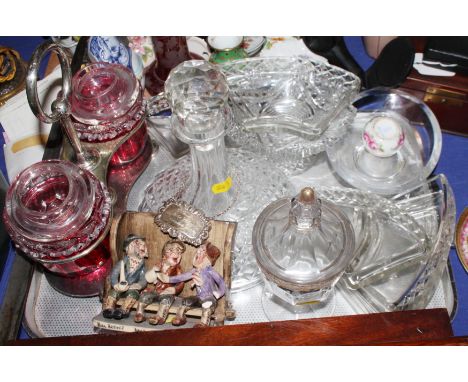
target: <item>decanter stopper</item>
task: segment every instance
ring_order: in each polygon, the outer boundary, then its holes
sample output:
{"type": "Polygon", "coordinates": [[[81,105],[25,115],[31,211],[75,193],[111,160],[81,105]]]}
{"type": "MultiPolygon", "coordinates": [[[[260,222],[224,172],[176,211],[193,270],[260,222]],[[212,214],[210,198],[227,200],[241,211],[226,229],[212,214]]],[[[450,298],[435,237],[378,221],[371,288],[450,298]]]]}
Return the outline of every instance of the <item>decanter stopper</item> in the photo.
{"type": "Polygon", "coordinates": [[[191,60],[182,63],[172,70],[165,84],[165,93],[173,114],[173,128],[176,135],[180,140],[186,143],[206,144],[210,141],[218,139],[225,134],[226,120],[228,113],[227,107],[228,91],[228,86],[226,78],[216,65],[207,62],[203,60],[191,60]]]}

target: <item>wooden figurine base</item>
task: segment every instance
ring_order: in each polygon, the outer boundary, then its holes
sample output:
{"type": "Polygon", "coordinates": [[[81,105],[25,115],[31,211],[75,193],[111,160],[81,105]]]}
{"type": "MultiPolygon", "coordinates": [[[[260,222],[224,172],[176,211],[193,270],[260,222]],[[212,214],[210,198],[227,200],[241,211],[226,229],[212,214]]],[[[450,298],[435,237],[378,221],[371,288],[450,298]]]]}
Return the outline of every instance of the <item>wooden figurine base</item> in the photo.
{"type": "Polygon", "coordinates": [[[151,325],[147,320],[141,323],[135,323],[134,318],[135,312],[133,311],[129,317],[120,320],[108,319],[103,317],[102,312],[93,319],[93,325],[100,333],[113,332],[117,331],[129,333],[145,331],[167,330],[172,329],[176,329],[191,328],[199,322],[199,318],[195,318],[187,316],[187,323],[183,326],[176,327],[171,324],[172,319],[176,316],[174,314],[170,314],[164,325],[151,325]]]}

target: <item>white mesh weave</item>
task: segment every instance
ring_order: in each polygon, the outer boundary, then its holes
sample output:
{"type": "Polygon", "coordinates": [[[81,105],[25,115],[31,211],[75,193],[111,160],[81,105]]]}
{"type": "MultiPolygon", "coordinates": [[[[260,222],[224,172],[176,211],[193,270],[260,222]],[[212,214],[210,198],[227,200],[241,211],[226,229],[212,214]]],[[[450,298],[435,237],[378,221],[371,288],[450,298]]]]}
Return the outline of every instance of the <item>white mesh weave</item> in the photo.
{"type": "MultiPolygon", "coordinates": [[[[47,337],[94,334],[92,320],[101,310],[101,304],[98,298],[73,298],[62,295],[53,289],[42,274],[35,274],[40,278],[35,302],[34,296],[35,292],[33,287],[28,297],[26,323],[33,335],[40,337],[47,337]]],[[[226,323],[227,325],[232,324],[250,323],[268,321],[262,306],[262,292],[263,286],[259,285],[248,290],[237,293],[231,295],[231,300],[236,311],[236,320],[226,323]]],[[[335,294],[335,305],[333,311],[334,316],[359,314],[368,312],[354,310],[339,290],[335,294]]],[[[453,290],[449,287],[451,295],[447,297],[448,305],[444,295],[442,281],[427,308],[433,308],[446,307],[451,312],[452,307],[450,303],[453,299],[453,290]]],[[[309,317],[319,317],[321,314],[314,314],[309,317]]],[[[448,280],[444,283],[447,287],[448,280]]]]}

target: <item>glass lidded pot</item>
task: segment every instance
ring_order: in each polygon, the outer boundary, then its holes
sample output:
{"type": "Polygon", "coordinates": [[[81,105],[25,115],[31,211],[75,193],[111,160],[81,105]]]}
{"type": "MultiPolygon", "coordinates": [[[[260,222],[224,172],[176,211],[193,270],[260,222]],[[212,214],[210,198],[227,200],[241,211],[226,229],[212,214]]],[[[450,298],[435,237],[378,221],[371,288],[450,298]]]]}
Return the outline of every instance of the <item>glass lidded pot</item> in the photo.
{"type": "Polygon", "coordinates": [[[133,134],[119,147],[110,160],[110,166],[125,164],[135,160],[144,151],[148,138],[145,122],[146,113],[142,87],[132,71],[123,65],[100,62],[87,65],[75,74],[72,80],[71,111],[72,119],[80,140],[87,142],[105,142],[117,139],[132,132],[136,129],[141,128],[133,134]]]}
{"type": "Polygon", "coordinates": [[[336,206],[324,200],[319,199],[312,188],[306,187],[294,198],[282,198],[272,203],[263,210],[256,222],[253,230],[252,243],[257,262],[265,278],[266,286],[276,297],[292,306],[298,306],[324,302],[328,299],[333,288],[353,259],[355,242],[353,227],[346,215],[336,206]]]}
{"type": "Polygon", "coordinates": [[[67,295],[80,297],[97,295],[102,292],[103,284],[111,265],[110,253],[107,236],[111,223],[111,199],[105,186],[91,173],[68,161],[48,160],[33,164],[18,174],[7,191],[3,216],[5,226],[17,249],[34,261],[40,263],[46,270],[45,274],[50,284],[60,292],[67,295]]]}

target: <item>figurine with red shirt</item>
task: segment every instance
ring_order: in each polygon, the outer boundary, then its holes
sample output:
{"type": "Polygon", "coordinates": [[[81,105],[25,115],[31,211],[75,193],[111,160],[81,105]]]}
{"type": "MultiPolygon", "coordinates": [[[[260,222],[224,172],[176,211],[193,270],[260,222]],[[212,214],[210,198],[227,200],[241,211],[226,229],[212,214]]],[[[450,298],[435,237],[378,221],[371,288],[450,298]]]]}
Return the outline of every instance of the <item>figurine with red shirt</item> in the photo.
{"type": "Polygon", "coordinates": [[[172,284],[192,280],[192,287],[196,287],[196,296],[184,298],[182,305],[178,310],[176,316],[172,321],[173,326],[179,326],[183,325],[187,322],[186,313],[189,309],[196,307],[202,307],[202,312],[201,319],[199,324],[195,325],[197,327],[204,327],[209,326],[211,317],[217,305],[217,300],[224,296],[226,288],[225,283],[221,275],[218,274],[213,267],[220,254],[220,250],[210,242],[206,242],[198,248],[193,259],[193,269],[189,271],[179,275],[171,277],[162,273],[158,273],[157,276],[162,282],[172,284]]]}
{"type": "Polygon", "coordinates": [[[182,274],[182,270],[180,266],[182,255],[185,251],[186,247],[180,240],[171,240],[166,242],[162,250],[162,259],[161,263],[156,265],[144,275],[148,283],[147,287],[141,292],[138,302],[137,311],[134,317],[134,322],[139,323],[145,321],[145,308],[150,304],[157,302],[159,303],[159,308],[157,314],[149,318],[148,322],[153,325],[161,325],[165,323],[171,306],[174,302],[175,296],[179,294],[184,288],[184,281],[166,282],[159,281],[157,277],[158,272],[168,277],[173,277],[182,274]]]}

